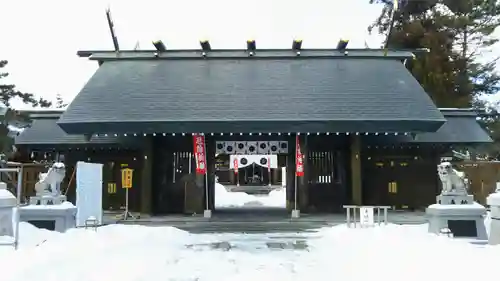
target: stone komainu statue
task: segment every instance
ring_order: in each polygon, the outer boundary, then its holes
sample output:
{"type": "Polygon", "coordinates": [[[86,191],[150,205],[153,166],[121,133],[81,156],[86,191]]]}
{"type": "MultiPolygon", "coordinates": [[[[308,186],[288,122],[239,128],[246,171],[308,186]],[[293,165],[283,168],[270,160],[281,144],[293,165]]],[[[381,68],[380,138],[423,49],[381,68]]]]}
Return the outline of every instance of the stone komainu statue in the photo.
{"type": "Polygon", "coordinates": [[[469,183],[464,172],[458,171],[453,168],[451,162],[443,162],[437,166],[438,174],[442,184],[442,188],[441,195],[451,194],[449,193],[454,194],[467,195],[468,185],[469,183]]]}
{"type": "Polygon", "coordinates": [[[36,196],[44,196],[48,195],[53,196],[57,196],[61,195],[60,185],[64,178],[66,172],[64,163],[56,162],[49,169],[47,173],[39,173],[39,181],[35,185],[36,196]]]}

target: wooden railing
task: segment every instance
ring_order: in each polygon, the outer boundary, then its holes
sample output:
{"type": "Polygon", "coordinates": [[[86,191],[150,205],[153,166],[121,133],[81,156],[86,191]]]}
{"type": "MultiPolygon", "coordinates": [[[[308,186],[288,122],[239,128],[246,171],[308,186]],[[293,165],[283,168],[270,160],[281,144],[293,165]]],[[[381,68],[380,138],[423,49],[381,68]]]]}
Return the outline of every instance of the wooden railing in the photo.
{"type": "MultiPolygon", "coordinates": [[[[21,168],[23,174],[22,179],[21,202],[23,203],[28,202],[28,198],[34,195],[35,191],[34,189],[35,185],[38,181],[39,173],[48,171],[45,164],[26,163],[9,163],[5,166],[8,168],[21,168]]],[[[17,185],[17,174],[13,172],[3,173],[0,176],[1,181],[7,183],[8,189],[16,195],[15,189],[17,185]]]]}

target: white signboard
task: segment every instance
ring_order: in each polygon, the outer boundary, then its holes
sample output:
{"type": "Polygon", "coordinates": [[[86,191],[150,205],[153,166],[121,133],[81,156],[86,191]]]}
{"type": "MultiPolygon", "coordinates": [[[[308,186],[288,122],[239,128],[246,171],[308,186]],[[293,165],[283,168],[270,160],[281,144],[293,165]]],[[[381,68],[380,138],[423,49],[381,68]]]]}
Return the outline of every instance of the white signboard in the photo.
{"type": "Polygon", "coordinates": [[[99,225],[102,225],[102,218],[103,214],[102,205],[102,200],[103,184],[102,175],[103,165],[96,163],[77,162],[76,171],[76,205],[77,209],[76,222],[77,227],[85,227],[85,221],[94,216],[97,220],[99,225]]]}
{"type": "Polygon", "coordinates": [[[363,227],[369,226],[373,226],[374,224],[374,211],[373,207],[360,207],[360,225],[363,227]]]}

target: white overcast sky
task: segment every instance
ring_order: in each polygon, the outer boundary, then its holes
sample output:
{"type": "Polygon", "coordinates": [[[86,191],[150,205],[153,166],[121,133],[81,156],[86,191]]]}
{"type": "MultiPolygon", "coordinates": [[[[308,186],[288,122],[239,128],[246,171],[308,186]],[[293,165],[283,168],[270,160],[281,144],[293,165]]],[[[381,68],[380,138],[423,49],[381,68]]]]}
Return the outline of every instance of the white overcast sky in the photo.
{"type": "Polygon", "coordinates": [[[349,47],[363,47],[366,40],[371,47],[379,47],[380,36],[368,36],[367,27],[379,14],[382,6],[368,4],[369,0],[259,0],[247,1],[225,0],[142,0],[138,1],[124,0],[88,0],[84,1],[44,0],[0,0],[0,59],[10,60],[7,70],[10,74],[9,81],[16,84],[19,90],[31,92],[51,100],[55,99],[56,94],[61,94],[66,101],[71,101],[97,68],[97,64],[76,56],[76,50],[112,49],[112,45],[104,11],[110,6],[121,49],[132,49],[138,40],[142,49],[152,49],[151,40],[162,39],[169,49],[198,48],[199,39],[209,39],[213,48],[244,48],[246,39],[256,39],[258,48],[289,48],[293,38],[304,39],[303,48],[325,48],[334,47],[340,37],[350,39],[349,47]]]}

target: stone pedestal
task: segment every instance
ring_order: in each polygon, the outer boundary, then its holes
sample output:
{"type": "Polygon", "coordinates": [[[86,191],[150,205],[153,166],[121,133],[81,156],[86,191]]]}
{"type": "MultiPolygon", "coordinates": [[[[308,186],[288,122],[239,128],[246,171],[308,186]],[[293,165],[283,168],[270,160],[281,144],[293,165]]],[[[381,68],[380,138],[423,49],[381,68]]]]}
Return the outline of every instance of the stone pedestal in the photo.
{"type": "Polygon", "coordinates": [[[211,218],[212,216],[212,211],[208,209],[206,210],[204,210],[204,218],[211,218]]]}
{"type": "Polygon", "coordinates": [[[473,204],[474,202],[473,195],[463,194],[459,194],[449,193],[445,195],[440,195],[436,196],[436,201],[438,204],[447,205],[454,205],[473,204]]]}
{"type": "Polygon", "coordinates": [[[487,198],[487,204],[490,206],[491,210],[491,217],[489,239],[489,244],[493,245],[497,245],[500,244],[500,192],[496,192],[492,194],[490,194],[487,198]]]}
{"type": "Polygon", "coordinates": [[[7,190],[7,184],[0,181],[0,236],[14,236],[13,215],[13,210],[17,203],[17,199],[11,192],[7,190]]]}
{"type": "Polygon", "coordinates": [[[484,215],[487,213],[485,207],[473,201],[472,195],[441,195],[437,197],[437,202],[442,202],[431,205],[426,209],[426,213],[429,224],[428,232],[432,233],[439,234],[442,228],[449,228],[455,237],[464,237],[484,240],[488,239],[484,222],[484,215]]]}
{"type": "Polygon", "coordinates": [[[67,199],[65,195],[51,196],[53,195],[42,195],[44,196],[37,195],[39,196],[34,196],[30,197],[30,205],[58,205],[64,203],[67,199]]]}
{"type": "Polygon", "coordinates": [[[294,219],[300,218],[300,210],[296,209],[293,209],[291,213],[291,217],[294,219]]]}
{"type": "Polygon", "coordinates": [[[76,227],[76,222],[75,218],[77,209],[71,202],[67,202],[57,205],[31,205],[25,206],[20,208],[20,220],[24,222],[33,223],[36,227],[42,224],[49,225],[53,225],[53,230],[60,232],[64,232],[69,229],[76,227]]]}

